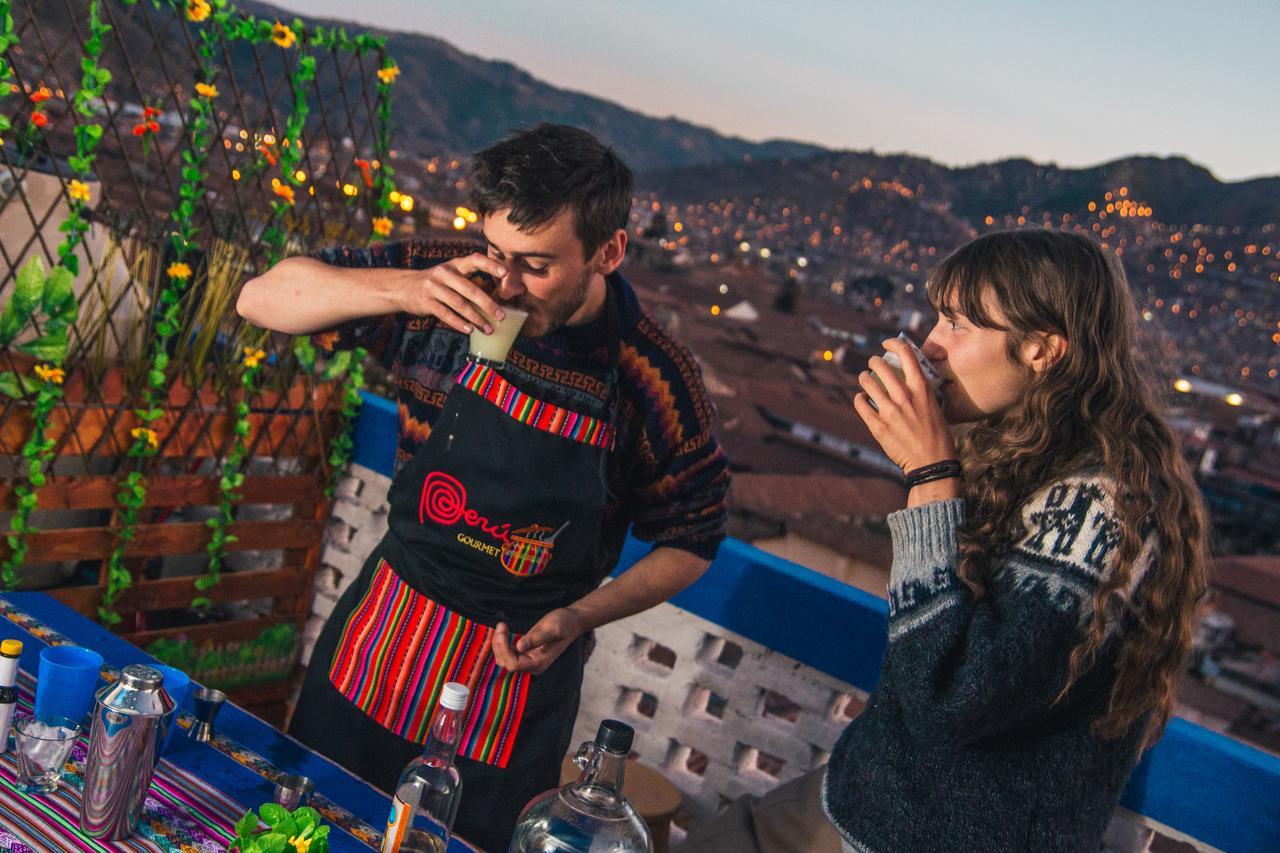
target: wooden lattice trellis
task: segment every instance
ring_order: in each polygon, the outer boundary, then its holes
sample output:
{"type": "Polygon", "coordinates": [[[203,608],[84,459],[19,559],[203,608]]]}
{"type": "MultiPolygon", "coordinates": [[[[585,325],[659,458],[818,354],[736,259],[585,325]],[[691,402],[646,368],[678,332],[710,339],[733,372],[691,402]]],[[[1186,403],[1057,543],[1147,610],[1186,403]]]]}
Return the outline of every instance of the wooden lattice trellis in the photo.
{"type": "MultiPolygon", "coordinates": [[[[287,337],[267,335],[243,323],[233,309],[239,284],[280,256],[331,243],[368,241],[389,189],[387,61],[379,41],[290,23],[288,45],[269,39],[271,26],[235,12],[216,22],[192,12],[190,3],[147,0],[15,0],[7,91],[0,84],[0,111],[12,124],[0,149],[0,305],[12,297],[18,271],[33,257],[58,264],[59,226],[75,211],[75,193],[87,193],[91,224],[76,246],[79,317],[70,331],[60,398],[47,417],[45,436],[52,441],[50,476],[38,489],[25,563],[28,569],[57,566],[55,595],[85,613],[96,613],[107,583],[107,559],[120,542],[119,488],[127,471],[142,470],[148,485],[134,536],[123,551],[135,583],[114,602],[125,618],[119,629],[140,644],[182,633],[190,640],[246,641],[271,624],[302,625],[328,507],[331,444],[343,426],[341,384],[320,379],[287,337]],[[227,551],[260,551],[271,568],[229,573],[204,594],[215,602],[270,598],[260,618],[183,625],[179,614],[198,593],[193,574],[171,576],[163,558],[203,554],[213,531],[204,520],[174,521],[218,504],[226,490],[218,486],[238,430],[248,453],[227,551]],[[153,345],[163,313],[162,292],[175,257],[173,232],[185,184],[200,187],[188,221],[196,236],[182,258],[191,268],[190,284],[179,300],[181,327],[161,356],[163,413],[140,419],[139,392],[156,363],[153,345]],[[199,172],[192,175],[193,107],[202,73],[216,84],[199,172]],[[88,117],[72,107],[94,49],[111,79],[88,117]],[[79,136],[92,123],[103,128],[90,176],[73,169],[79,136]],[[260,394],[241,389],[245,346],[265,350],[260,394]],[[158,448],[144,456],[129,453],[140,425],[153,428],[158,448]],[[88,7],[108,30],[96,45],[88,7]]],[[[26,470],[20,456],[33,431],[34,393],[0,399],[0,523],[13,514],[26,470]]],[[[37,324],[0,353],[0,370],[30,376],[36,360],[18,349],[41,332],[37,324]]],[[[216,14],[233,11],[215,1],[216,14]]]]}

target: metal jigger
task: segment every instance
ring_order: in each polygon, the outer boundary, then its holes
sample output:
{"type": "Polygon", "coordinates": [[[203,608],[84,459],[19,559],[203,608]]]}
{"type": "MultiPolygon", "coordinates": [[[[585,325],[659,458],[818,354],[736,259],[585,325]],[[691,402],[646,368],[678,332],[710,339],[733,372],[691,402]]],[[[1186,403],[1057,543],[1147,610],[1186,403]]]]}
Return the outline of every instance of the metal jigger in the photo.
{"type": "Polygon", "coordinates": [[[226,694],[220,690],[209,688],[201,688],[194,693],[194,700],[196,723],[190,728],[189,737],[198,742],[207,743],[213,739],[213,721],[227,699],[226,694]]]}
{"type": "Polygon", "coordinates": [[[283,774],[278,777],[275,785],[273,798],[275,803],[287,809],[292,810],[307,804],[315,785],[310,778],[302,775],[283,774]]]}

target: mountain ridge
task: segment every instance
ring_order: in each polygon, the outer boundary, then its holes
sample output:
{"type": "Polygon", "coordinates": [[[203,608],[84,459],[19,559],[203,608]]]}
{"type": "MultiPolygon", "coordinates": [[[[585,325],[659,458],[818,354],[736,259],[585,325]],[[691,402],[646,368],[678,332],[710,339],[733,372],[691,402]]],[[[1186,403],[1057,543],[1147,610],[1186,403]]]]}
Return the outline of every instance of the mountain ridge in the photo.
{"type": "MultiPolygon", "coordinates": [[[[1181,156],[1132,155],[1085,167],[1065,167],[1018,157],[952,167],[916,154],[839,149],[782,138],[753,142],[675,116],[653,117],[590,93],[553,86],[510,61],[479,58],[434,35],[367,27],[368,31],[387,38],[387,50],[401,68],[394,113],[396,147],[418,153],[463,156],[494,142],[510,130],[545,120],[579,126],[607,140],[638,174],[642,188],[679,188],[673,197],[688,196],[688,179],[700,184],[709,171],[724,191],[732,188],[732,177],[769,183],[768,171],[785,180],[794,180],[804,165],[832,158],[869,173],[910,179],[926,188],[928,196],[968,220],[1023,208],[1076,211],[1114,186],[1129,184],[1134,196],[1150,201],[1163,221],[1253,227],[1280,221],[1280,175],[1224,183],[1203,166],[1181,156]]],[[[262,17],[293,18],[292,13],[254,0],[244,0],[240,8],[262,17]]],[[[299,16],[309,24],[353,26],[348,22],[299,16]]]]}

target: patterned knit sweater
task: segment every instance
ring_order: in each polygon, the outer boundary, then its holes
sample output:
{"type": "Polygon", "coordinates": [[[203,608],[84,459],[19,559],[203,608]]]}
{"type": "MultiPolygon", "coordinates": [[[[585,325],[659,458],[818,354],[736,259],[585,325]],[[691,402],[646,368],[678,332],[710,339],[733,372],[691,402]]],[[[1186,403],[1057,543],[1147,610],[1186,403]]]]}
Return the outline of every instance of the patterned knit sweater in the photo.
{"type": "MultiPolygon", "coordinates": [[[[689,350],[674,340],[643,310],[633,289],[617,272],[607,279],[619,309],[620,331],[617,442],[607,461],[608,499],[601,540],[593,559],[599,579],[605,577],[616,565],[629,527],[638,539],[713,559],[725,534],[730,476],[727,458],[712,433],[713,408],[702,381],[700,369],[689,350]]],[[[396,384],[399,422],[396,470],[403,466],[427,438],[466,359],[467,337],[431,318],[396,314],[357,320],[312,337],[318,347],[327,352],[361,346],[390,372],[396,384]]],[[[502,373],[520,390],[537,398],[587,415],[601,413],[607,396],[607,322],[602,318],[579,326],[565,327],[539,339],[519,337],[502,373]]],[[[408,240],[375,244],[367,248],[339,247],[320,250],[314,257],[335,266],[423,269],[485,248],[474,243],[408,240]]]]}
{"type": "MultiPolygon", "coordinates": [[[[1116,740],[1101,739],[1090,727],[1104,714],[1115,673],[1115,632],[1094,664],[1059,704],[1053,703],[1066,679],[1070,651],[1085,634],[1097,585],[1115,565],[1121,532],[1112,501],[1113,480],[1090,470],[1042,489],[1022,508],[1027,533],[1001,556],[984,600],[977,601],[956,576],[957,532],[965,511],[960,499],[925,504],[889,515],[894,551],[889,593],[889,641],[880,679],[863,713],[844,731],[829,760],[823,792],[823,807],[852,850],[885,853],[937,851],[1096,851],[1140,751],[1141,725],[1116,740]]],[[[1154,553],[1152,534],[1139,555],[1127,595],[1134,595],[1154,553]]]]}

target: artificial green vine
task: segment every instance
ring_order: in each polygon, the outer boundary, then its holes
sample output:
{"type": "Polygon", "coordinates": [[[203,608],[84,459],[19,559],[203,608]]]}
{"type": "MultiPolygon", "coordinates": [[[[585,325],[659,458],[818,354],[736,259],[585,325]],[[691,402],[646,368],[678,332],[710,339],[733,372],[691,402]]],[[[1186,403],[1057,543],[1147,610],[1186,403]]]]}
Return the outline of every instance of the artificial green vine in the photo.
{"type": "MultiPolygon", "coordinates": [[[[203,592],[219,583],[227,545],[237,542],[237,537],[226,532],[234,521],[233,505],[243,497],[239,491],[246,479],[242,469],[248,454],[247,437],[250,431],[251,400],[258,392],[258,379],[266,353],[261,349],[246,347],[243,352],[241,382],[242,395],[236,406],[236,416],[233,444],[224,461],[219,483],[220,495],[218,515],[205,522],[212,530],[211,538],[206,548],[209,558],[205,574],[195,580],[195,587],[203,592]]],[[[213,602],[206,596],[197,596],[190,605],[197,610],[206,610],[213,602]]]]}
{"type": "MultiPolygon", "coordinates": [[[[248,346],[244,353],[241,381],[242,399],[237,403],[233,445],[224,461],[219,481],[220,497],[218,514],[206,522],[211,529],[211,538],[206,548],[209,558],[205,574],[196,580],[195,585],[203,593],[219,583],[227,546],[237,539],[227,532],[234,521],[233,506],[242,497],[238,491],[245,479],[243,468],[248,455],[246,440],[250,430],[250,402],[259,390],[258,383],[265,351],[248,346]]],[[[310,110],[306,100],[306,85],[315,78],[315,58],[305,54],[300,56],[291,77],[291,90],[294,96],[294,104],[279,145],[279,162],[284,179],[273,179],[273,221],[264,232],[263,241],[268,247],[268,263],[273,264],[278,260],[287,239],[287,232],[274,223],[284,219],[295,203],[296,189],[302,183],[294,173],[302,157],[301,134],[310,110]]],[[[297,41],[297,34],[303,27],[296,19],[291,26],[243,17],[234,27],[234,36],[259,43],[271,41],[282,49],[290,49],[297,41]]],[[[193,599],[192,607],[205,611],[213,602],[202,594],[193,599]]]]}
{"type": "Polygon", "coordinates": [[[37,315],[41,315],[42,336],[20,345],[16,348],[43,360],[33,371],[39,385],[30,377],[11,372],[0,373],[0,393],[16,398],[35,391],[32,431],[21,452],[27,467],[27,480],[14,485],[17,508],[11,519],[7,540],[11,551],[0,568],[0,581],[6,590],[15,588],[28,551],[27,537],[35,530],[28,521],[38,502],[37,490],[47,482],[46,470],[55,442],[46,435],[49,416],[61,397],[65,372],[62,367],[68,346],[67,330],[75,321],[79,309],[72,286],[74,275],[61,264],[46,276],[42,260],[37,256],[31,258],[16,275],[14,291],[0,318],[0,347],[6,347],[37,315]]]}
{"type": "MultiPolygon", "coordinates": [[[[13,75],[13,66],[8,60],[8,51],[19,43],[19,39],[15,31],[14,23],[11,12],[11,0],[0,0],[0,98],[9,93],[9,85],[13,75]]],[[[12,124],[7,115],[0,113],[0,133],[6,133],[12,128],[12,124]]]]}
{"type": "Polygon", "coordinates": [[[329,479],[324,491],[325,497],[332,497],[350,459],[354,447],[353,428],[362,403],[360,392],[365,383],[364,362],[367,353],[364,348],[358,347],[353,350],[339,351],[326,367],[324,375],[325,380],[336,378],[345,372],[345,379],[342,386],[341,426],[332,443],[329,459],[330,466],[329,479]]]}
{"type": "Polygon", "coordinates": [[[378,118],[374,142],[374,151],[379,164],[378,173],[375,179],[376,193],[375,204],[384,216],[393,209],[392,194],[395,190],[393,181],[394,169],[390,164],[391,128],[391,106],[390,89],[400,72],[398,67],[390,57],[384,57],[382,66],[377,72],[378,81],[377,90],[378,118]]]}
{"type": "MultiPolygon", "coordinates": [[[[92,0],[89,9],[89,35],[85,42],[81,86],[73,101],[74,110],[84,120],[73,129],[77,152],[67,159],[73,175],[66,188],[70,212],[58,228],[64,235],[57,248],[60,264],[46,276],[41,260],[35,256],[21,270],[15,282],[15,291],[0,318],[0,347],[8,346],[40,310],[43,315],[40,336],[17,347],[43,361],[33,371],[41,382],[34,399],[32,431],[20,453],[27,464],[27,480],[16,485],[17,510],[11,519],[7,540],[11,551],[0,568],[0,581],[7,590],[16,587],[28,550],[27,540],[34,529],[29,520],[38,503],[37,490],[45,484],[55,442],[46,436],[49,416],[63,395],[64,365],[68,348],[68,331],[78,317],[78,304],[71,284],[80,267],[76,249],[89,227],[89,178],[103,132],[102,125],[93,122],[93,102],[102,99],[112,74],[98,65],[105,36],[112,28],[101,20],[99,0],[92,0]]],[[[0,8],[0,55],[16,44],[10,6],[6,1],[0,8]]],[[[0,376],[0,392],[16,397],[27,391],[28,380],[11,373],[0,376]]],[[[13,69],[4,59],[0,85],[6,85],[13,69]]],[[[48,97],[41,86],[38,104],[48,97]]],[[[5,117],[3,130],[11,126],[5,117]]]]}
{"type": "MultiPolygon", "coordinates": [[[[326,497],[332,497],[350,459],[354,445],[352,431],[362,403],[360,392],[365,387],[364,360],[367,353],[363,348],[338,352],[326,365],[322,378],[327,381],[342,380],[341,392],[342,400],[340,427],[331,447],[329,477],[324,493],[326,497]]],[[[382,215],[372,218],[373,235],[385,238],[391,231],[391,221],[385,214],[392,209],[391,193],[395,190],[392,180],[394,172],[389,164],[390,138],[390,88],[401,71],[391,58],[385,57],[377,73],[378,122],[375,138],[375,162],[378,166],[377,177],[372,179],[376,193],[375,206],[382,215]]],[[[318,28],[310,41],[314,47],[355,49],[359,54],[384,47],[386,40],[363,34],[352,40],[342,28],[318,28]]],[[[312,370],[316,359],[316,351],[308,336],[299,336],[294,343],[294,355],[307,371],[312,370]]]]}
{"type": "MultiPolygon", "coordinates": [[[[194,97],[188,102],[190,143],[182,152],[182,181],[178,193],[178,204],[170,215],[174,228],[169,239],[175,260],[165,269],[166,280],[159,295],[160,318],[156,323],[140,408],[135,412],[143,426],[131,430],[132,444],[126,454],[136,462],[117,493],[120,524],[116,546],[108,560],[107,583],[98,611],[101,622],[110,626],[120,623],[120,616],[113,608],[118,595],[132,584],[132,576],[125,564],[124,555],[129,542],[135,537],[139,514],[146,499],[148,486],[145,474],[140,469],[141,460],[155,455],[160,447],[154,425],[162,416],[169,361],[169,344],[180,328],[180,303],[193,274],[187,259],[198,235],[194,220],[197,202],[205,195],[204,169],[211,140],[212,99],[217,96],[215,55],[219,45],[215,30],[201,26],[197,50],[200,58],[194,97]]],[[[226,0],[213,0],[207,3],[181,3],[190,22],[200,23],[212,16],[215,22],[225,27],[231,14],[226,0]]]]}
{"type": "MultiPolygon", "coordinates": [[[[272,201],[273,221],[264,231],[262,238],[268,249],[267,261],[270,266],[279,260],[287,240],[287,231],[276,224],[284,220],[295,205],[297,189],[302,183],[295,174],[297,165],[301,159],[301,134],[310,109],[306,99],[307,84],[314,80],[316,65],[314,56],[301,53],[289,78],[294,104],[277,147],[282,178],[273,179],[272,186],[275,197],[272,201]]],[[[231,37],[259,44],[271,41],[284,50],[293,49],[303,28],[301,21],[296,19],[290,24],[246,17],[228,30],[231,37]]]]}
{"type": "MultiPolygon", "coordinates": [[[[354,448],[353,429],[362,404],[361,390],[365,387],[364,360],[367,353],[362,347],[352,351],[343,351],[337,354],[326,367],[325,378],[335,378],[343,374],[341,426],[332,446],[329,459],[330,475],[325,490],[326,497],[332,497],[350,459],[354,448]]],[[[394,206],[391,196],[394,191],[393,170],[389,163],[390,143],[390,88],[401,71],[389,57],[385,57],[377,73],[378,123],[375,139],[375,153],[379,166],[374,183],[377,191],[375,203],[382,216],[373,219],[373,231],[376,236],[385,237],[390,233],[391,221],[386,215],[394,206]]],[[[383,42],[374,42],[379,48],[383,42]]]]}
{"type": "Polygon", "coordinates": [[[65,235],[57,250],[61,263],[74,274],[79,273],[79,260],[74,251],[89,228],[89,218],[86,205],[89,200],[88,188],[80,182],[89,177],[104,130],[102,125],[92,121],[95,115],[92,103],[104,101],[105,88],[112,78],[110,71],[97,65],[104,48],[104,38],[112,29],[100,16],[100,0],[92,0],[89,7],[89,37],[85,40],[84,56],[81,62],[82,74],[81,87],[74,97],[74,109],[85,120],[74,128],[77,152],[68,158],[68,164],[78,180],[72,180],[70,187],[71,212],[59,228],[65,235]]]}
{"type": "MultiPolygon", "coordinates": [[[[363,33],[353,39],[342,27],[317,27],[311,34],[309,45],[314,48],[350,50],[362,55],[370,50],[382,48],[386,41],[363,33]]],[[[315,61],[313,56],[307,55],[300,58],[292,80],[292,89],[295,101],[293,114],[289,117],[285,140],[292,138],[297,143],[309,108],[305,96],[305,84],[314,79],[315,61]]],[[[317,354],[309,336],[299,336],[294,339],[293,346],[294,355],[305,371],[312,372],[315,366],[317,354]]],[[[296,160],[289,162],[288,157],[301,158],[301,146],[281,151],[281,168],[288,181],[294,178],[296,160]]],[[[386,119],[389,127],[389,111],[386,119]]],[[[300,27],[300,22],[295,22],[296,26],[300,27]]]]}

